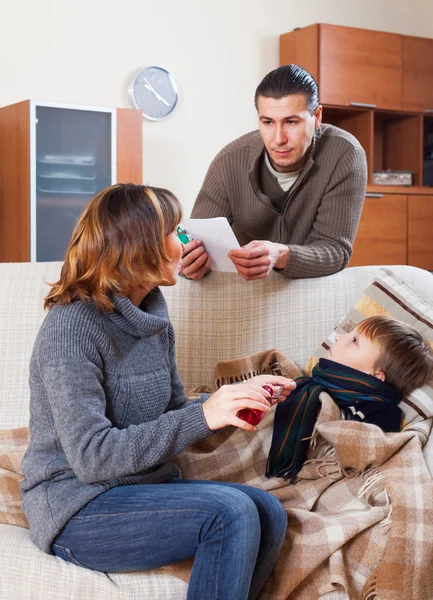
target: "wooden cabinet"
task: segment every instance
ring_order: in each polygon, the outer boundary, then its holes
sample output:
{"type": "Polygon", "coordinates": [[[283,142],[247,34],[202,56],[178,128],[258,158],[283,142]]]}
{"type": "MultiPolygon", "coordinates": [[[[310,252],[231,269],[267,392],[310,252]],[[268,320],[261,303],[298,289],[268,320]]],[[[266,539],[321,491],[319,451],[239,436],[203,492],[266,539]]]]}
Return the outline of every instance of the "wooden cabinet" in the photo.
{"type": "MultiPolygon", "coordinates": [[[[373,172],[388,170],[395,171],[412,171],[412,184],[420,187],[423,183],[423,124],[422,115],[418,114],[379,110],[374,110],[374,120],[373,167],[373,172]]],[[[373,183],[372,176],[368,182],[373,183]]]]}
{"type": "Polygon", "coordinates": [[[403,59],[402,82],[402,108],[408,110],[433,112],[433,40],[431,39],[403,36],[403,59]]]}
{"type": "Polygon", "coordinates": [[[317,24],[296,30],[280,35],[280,64],[296,63],[308,70],[319,83],[321,102],[325,104],[342,105],[372,105],[387,109],[401,109],[402,105],[401,77],[403,60],[403,36],[398,34],[324,24],[317,24]]]}
{"type": "Polygon", "coordinates": [[[368,167],[368,184],[373,185],[373,172],[387,170],[412,172],[414,186],[433,185],[433,39],[418,38],[396,34],[324,24],[316,24],[280,35],[280,64],[296,63],[308,70],[318,80],[320,101],[323,105],[323,122],[333,124],[352,133],[360,142],[366,152],[368,167]]]}
{"type": "Polygon", "coordinates": [[[396,264],[407,264],[433,271],[433,236],[432,232],[433,218],[433,195],[417,194],[386,194],[374,192],[369,192],[366,196],[359,226],[353,248],[353,254],[348,266],[355,266],[377,264],[389,265],[396,264]]]}
{"type": "Polygon", "coordinates": [[[378,31],[325,24],[315,24],[280,35],[280,65],[294,63],[303,67],[313,75],[319,84],[321,102],[325,104],[344,106],[361,104],[383,109],[422,112],[427,111],[433,113],[433,39],[416,37],[378,31]]]}
{"type": "Polygon", "coordinates": [[[334,125],[352,133],[360,142],[366,153],[368,172],[367,194],[350,265],[387,264],[410,264],[433,271],[433,40],[389,33],[324,24],[315,24],[280,35],[280,65],[294,63],[303,67],[315,77],[319,85],[320,102],[323,106],[323,122],[334,125]],[[374,185],[374,172],[387,171],[408,171],[412,173],[412,186],[374,185]]]}
{"type": "Polygon", "coordinates": [[[129,182],[142,183],[142,116],[140,111],[133,109],[117,109],[62,105],[31,101],[24,101],[0,109],[0,261],[46,261],[62,259],[76,221],[88,201],[102,189],[116,182],[129,182]]]}
{"type": "Polygon", "coordinates": [[[395,264],[407,264],[407,224],[408,214],[407,210],[408,198],[404,195],[398,195],[371,193],[366,196],[359,226],[353,248],[353,253],[349,266],[354,266],[378,264],[388,265],[395,264]]]}
{"type": "Polygon", "coordinates": [[[339,107],[323,106],[323,122],[336,126],[349,132],[357,138],[366,152],[368,171],[368,180],[371,181],[373,169],[373,150],[374,128],[374,114],[372,110],[363,108],[348,107],[346,108],[339,107]]]}
{"type": "Polygon", "coordinates": [[[408,196],[408,264],[416,266],[433,271],[433,194],[431,195],[412,195],[408,196]]]}
{"type": "Polygon", "coordinates": [[[370,104],[389,109],[401,109],[401,101],[402,36],[395,34],[368,30],[327,25],[320,25],[320,84],[323,103],[348,105],[353,104],[370,104]]]}
{"type": "Polygon", "coordinates": [[[368,183],[373,185],[373,172],[387,170],[412,172],[413,178],[413,185],[419,186],[423,185],[423,147],[431,137],[433,132],[433,117],[424,118],[428,123],[423,125],[423,115],[416,113],[349,107],[336,107],[323,105],[323,122],[332,124],[349,132],[357,138],[365,150],[368,167],[368,183]]]}

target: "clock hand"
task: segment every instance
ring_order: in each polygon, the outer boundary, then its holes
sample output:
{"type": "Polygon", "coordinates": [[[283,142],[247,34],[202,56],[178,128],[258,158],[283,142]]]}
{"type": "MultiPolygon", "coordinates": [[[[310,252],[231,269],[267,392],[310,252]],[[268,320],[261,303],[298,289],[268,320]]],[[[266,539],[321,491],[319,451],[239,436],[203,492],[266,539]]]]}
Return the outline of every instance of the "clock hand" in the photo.
{"type": "Polygon", "coordinates": [[[162,102],[168,107],[171,105],[153,88],[153,87],[145,76],[143,76],[144,86],[147,89],[152,93],[153,93],[158,100],[162,102]]]}

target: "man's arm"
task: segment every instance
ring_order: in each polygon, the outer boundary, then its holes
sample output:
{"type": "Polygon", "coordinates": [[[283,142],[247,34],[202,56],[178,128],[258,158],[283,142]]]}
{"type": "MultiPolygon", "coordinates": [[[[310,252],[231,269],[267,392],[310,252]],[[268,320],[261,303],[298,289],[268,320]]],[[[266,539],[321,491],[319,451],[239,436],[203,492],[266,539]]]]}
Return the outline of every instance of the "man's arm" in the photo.
{"type": "MultiPolygon", "coordinates": [[[[228,199],[225,195],[222,184],[222,180],[217,163],[217,159],[214,159],[209,168],[202,186],[192,209],[191,218],[196,218],[201,219],[219,217],[226,217],[231,225],[232,217],[228,199]]],[[[181,272],[185,277],[197,280],[202,278],[210,269],[211,257],[207,254],[206,249],[201,240],[194,240],[185,245],[182,260],[181,272]]]]}
{"type": "Polygon", "coordinates": [[[202,186],[194,204],[191,214],[191,218],[202,219],[220,217],[226,217],[230,224],[232,223],[232,217],[229,200],[224,189],[222,176],[219,167],[218,156],[211,164],[206,175],[202,186]]]}
{"type": "Polygon", "coordinates": [[[285,277],[308,277],[325,276],[342,270],[347,264],[352,254],[352,247],[358,227],[366,192],[367,176],[367,167],[365,153],[361,146],[354,146],[349,149],[338,162],[319,207],[313,227],[304,245],[289,245],[290,255],[287,265],[281,272],[285,277]]]}
{"type": "Polygon", "coordinates": [[[359,145],[349,149],[338,162],[319,207],[313,227],[304,245],[286,245],[260,240],[253,241],[240,249],[231,251],[229,255],[241,276],[248,280],[265,278],[272,269],[276,269],[287,278],[300,278],[325,276],[341,270],[347,265],[352,253],[352,246],[357,230],[365,196],[367,177],[367,168],[364,150],[359,145]]]}

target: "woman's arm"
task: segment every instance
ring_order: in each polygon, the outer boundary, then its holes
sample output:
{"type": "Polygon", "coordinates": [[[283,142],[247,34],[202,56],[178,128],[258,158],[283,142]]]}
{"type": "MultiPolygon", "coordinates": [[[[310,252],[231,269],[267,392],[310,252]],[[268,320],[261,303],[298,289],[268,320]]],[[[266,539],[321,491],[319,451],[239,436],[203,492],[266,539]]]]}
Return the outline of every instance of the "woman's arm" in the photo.
{"type": "Polygon", "coordinates": [[[181,410],[172,410],[160,415],[157,419],[120,429],[114,426],[107,416],[107,406],[102,373],[99,367],[84,357],[68,357],[51,361],[43,367],[43,382],[47,395],[54,421],[54,425],[69,464],[78,478],[86,482],[95,482],[138,473],[169,460],[182,451],[189,445],[205,437],[210,433],[200,404],[190,403],[181,410]]]}

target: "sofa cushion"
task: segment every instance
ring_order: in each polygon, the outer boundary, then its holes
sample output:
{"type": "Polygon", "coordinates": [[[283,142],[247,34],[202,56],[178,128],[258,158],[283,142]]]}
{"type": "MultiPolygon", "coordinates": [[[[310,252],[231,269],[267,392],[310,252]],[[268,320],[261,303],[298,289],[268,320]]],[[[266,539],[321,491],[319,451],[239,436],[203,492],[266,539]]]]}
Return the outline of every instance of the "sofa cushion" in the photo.
{"type": "MultiPolygon", "coordinates": [[[[325,356],[327,350],[334,342],[336,334],[351,331],[361,320],[374,315],[383,315],[395,318],[412,325],[429,343],[433,348],[433,307],[424,300],[391,271],[387,269],[382,269],[334,329],[319,346],[307,363],[303,371],[309,375],[320,358],[325,356]]],[[[408,395],[400,404],[403,414],[402,429],[412,428],[417,431],[423,444],[426,442],[432,425],[433,409],[433,386],[425,385],[408,395]]]]}

